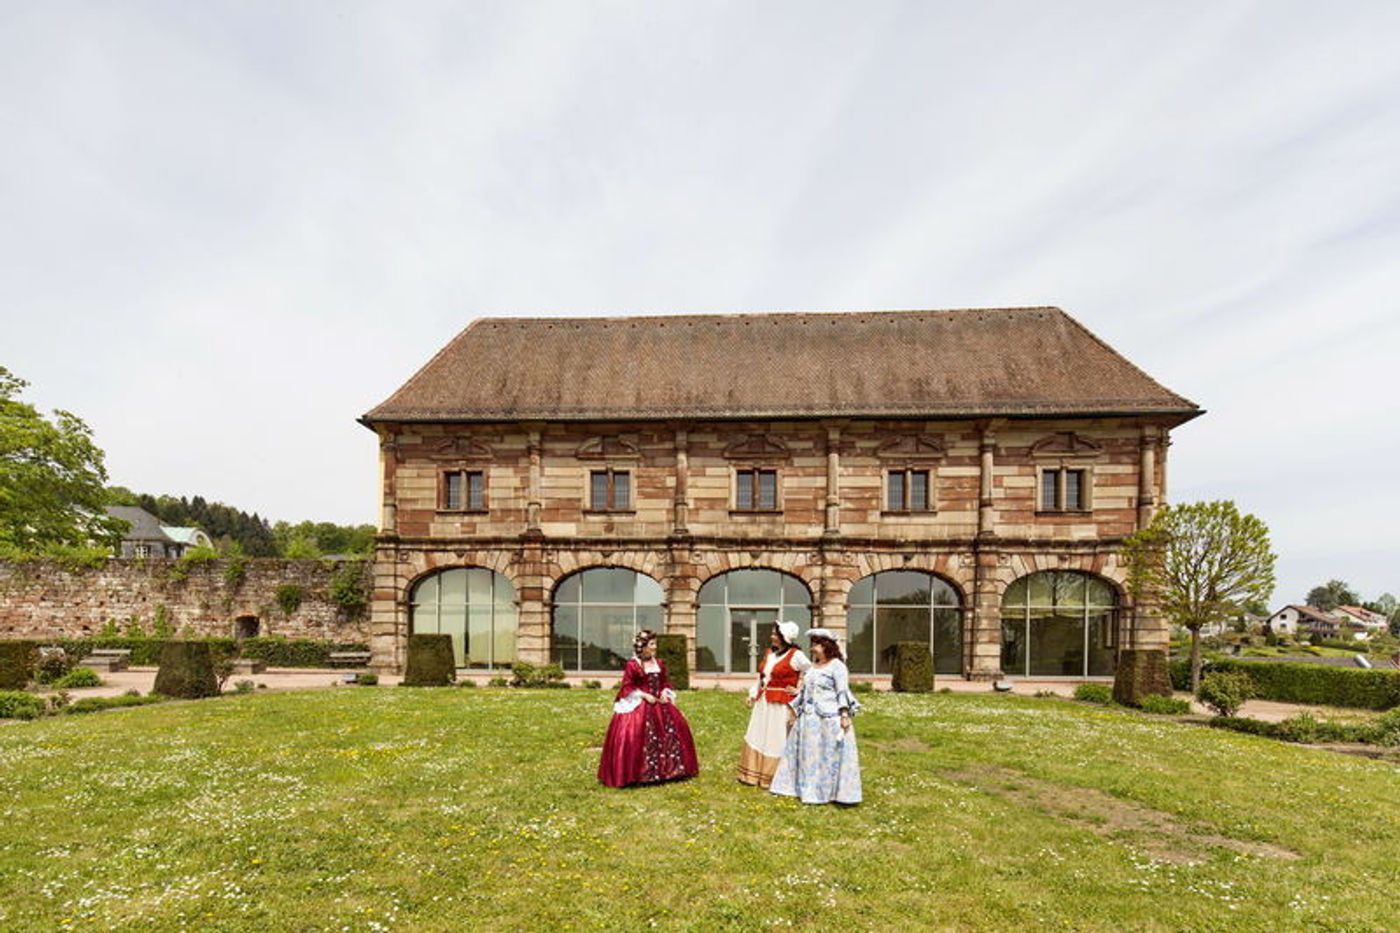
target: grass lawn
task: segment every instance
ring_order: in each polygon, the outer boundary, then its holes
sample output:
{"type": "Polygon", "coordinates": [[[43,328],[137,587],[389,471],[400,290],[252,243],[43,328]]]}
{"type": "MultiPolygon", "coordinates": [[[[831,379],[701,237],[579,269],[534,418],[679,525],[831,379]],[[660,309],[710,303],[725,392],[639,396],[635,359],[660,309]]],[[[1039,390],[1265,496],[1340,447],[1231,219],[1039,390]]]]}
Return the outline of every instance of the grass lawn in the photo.
{"type": "Polygon", "coordinates": [[[593,776],[612,697],[601,691],[356,688],[223,698],[0,726],[0,929],[372,930],[730,928],[1171,929],[1394,929],[1400,865],[1400,772],[1392,765],[1065,701],[975,695],[873,696],[858,721],[866,802],[858,808],[808,807],[737,785],[731,776],[747,714],[738,695],[696,691],[681,698],[698,742],[703,774],[691,782],[617,791],[602,789],[593,776]]]}

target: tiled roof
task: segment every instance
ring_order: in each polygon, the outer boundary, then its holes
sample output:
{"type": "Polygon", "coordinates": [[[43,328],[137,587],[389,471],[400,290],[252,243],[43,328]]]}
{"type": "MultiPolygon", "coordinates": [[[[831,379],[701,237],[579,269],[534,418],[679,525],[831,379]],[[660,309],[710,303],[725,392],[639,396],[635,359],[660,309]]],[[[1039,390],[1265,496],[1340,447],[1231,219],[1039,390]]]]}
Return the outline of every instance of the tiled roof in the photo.
{"type": "Polygon", "coordinates": [[[139,507],[131,506],[111,506],[106,508],[109,515],[129,522],[131,527],[123,536],[123,540],[154,541],[167,542],[171,540],[162,529],[156,516],[139,507]]]}
{"type": "Polygon", "coordinates": [[[387,400],[367,413],[362,421],[587,420],[671,418],[1077,416],[1156,413],[1183,421],[1202,413],[1194,403],[1165,389],[1060,309],[1043,307],[981,310],[746,314],[650,317],[481,319],[467,327],[387,400]]]}

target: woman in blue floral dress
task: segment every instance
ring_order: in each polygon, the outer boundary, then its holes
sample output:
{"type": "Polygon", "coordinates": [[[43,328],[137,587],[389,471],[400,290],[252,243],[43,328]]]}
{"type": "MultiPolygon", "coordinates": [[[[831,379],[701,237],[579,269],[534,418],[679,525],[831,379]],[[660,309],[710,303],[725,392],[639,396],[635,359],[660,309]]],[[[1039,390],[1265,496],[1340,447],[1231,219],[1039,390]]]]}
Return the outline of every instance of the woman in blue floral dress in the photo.
{"type": "Polygon", "coordinates": [[[804,675],[799,692],[792,702],[798,718],[790,731],[770,789],[773,794],[796,797],[804,803],[838,803],[852,805],[861,802],[862,794],[858,749],[852,719],[861,707],[849,689],[849,676],[838,645],[830,631],[818,628],[809,632],[813,665],[804,675]]]}

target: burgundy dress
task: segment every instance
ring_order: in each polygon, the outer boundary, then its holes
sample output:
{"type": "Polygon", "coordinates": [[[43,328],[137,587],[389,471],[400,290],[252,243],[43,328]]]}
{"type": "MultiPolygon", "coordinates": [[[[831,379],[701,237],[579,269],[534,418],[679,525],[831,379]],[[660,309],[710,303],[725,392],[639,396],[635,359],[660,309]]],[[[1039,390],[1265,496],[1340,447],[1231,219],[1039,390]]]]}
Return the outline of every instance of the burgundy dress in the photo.
{"type": "Polygon", "coordinates": [[[657,660],[657,672],[646,673],[640,660],[633,658],[625,666],[613,716],[606,735],[598,771],[598,779],[609,787],[622,787],[639,783],[655,783],[693,776],[698,772],[698,760],[688,723],[674,703],[660,702],[663,691],[672,689],[663,663],[657,660]],[[657,703],[648,703],[636,694],[640,691],[659,698],[657,703]]]}

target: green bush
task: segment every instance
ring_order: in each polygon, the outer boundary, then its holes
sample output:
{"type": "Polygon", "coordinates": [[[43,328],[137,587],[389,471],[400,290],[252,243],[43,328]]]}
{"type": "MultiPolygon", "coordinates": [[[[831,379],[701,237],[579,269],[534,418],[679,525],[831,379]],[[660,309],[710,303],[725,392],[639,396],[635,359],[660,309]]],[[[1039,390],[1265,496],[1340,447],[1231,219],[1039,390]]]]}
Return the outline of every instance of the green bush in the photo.
{"type": "Polygon", "coordinates": [[[904,641],[893,644],[892,673],[892,688],[893,692],[912,693],[924,693],[933,691],[934,679],[934,670],[933,659],[929,644],[921,641],[904,641]]]}
{"type": "Polygon", "coordinates": [[[1101,683],[1081,683],[1075,687],[1074,696],[1076,700],[1100,704],[1108,704],[1113,702],[1113,690],[1111,686],[1101,683]]]}
{"type": "Polygon", "coordinates": [[[488,687],[499,688],[509,687],[509,681],[504,677],[498,676],[491,678],[488,682],[488,687]]]}
{"type": "Polygon", "coordinates": [[[0,691],[0,719],[18,719],[29,720],[37,718],[44,713],[45,706],[44,702],[40,697],[23,691],[11,690],[0,691]]]}
{"type": "Polygon", "coordinates": [[[665,666],[672,685],[677,691],[689,689],[689,660],[688,641],[686,635],[662,633],[657,636],[657,656],[665,666]]]}
{"type": "Polygon", "coordinates": [[[582,681],[582,686],[587,689],[602,689],[602,682],[598,680],[593,680],[591,679],[582,681]]]}
{"type": "Polygon", "coordinates": [[[345,643],[319,639],[300,639],[290,640],[280,636],[260,636],[243,639],[237,642],[237,655],[244,658],[254,658],[263,660],[271,667],[295,667],[306,668],[331,667],[330,656],[331,652],[354,651],[369,651],[368,645],[361,643],[345,643]]]}
{"type": "Polygon", "coordinates": [[[1400,745],[1400,709],[1393,709],[1381,715],[1373,724],[1373,740],[1377,745],[1392,746],[1400,745]]]}
{"type": "Polygon", "coordinates": [[[275,592],[275,600],[285,616],[289,617],[300,608],[305,594],[303,589],[299,584],[285,583],[278,586],[275,592]]]}
{"type": "Polygon", "coordinates": [[[366,564],[362,561],[342,561],[333,574],[330,584],[330,597],[342,609],[351,614],[357,613],[368,604],[369,590],[366,580],[366,564]]]}
{"type": "Polygon", "coordinates": [[[34,664],[33,675],[35,681],[41,684],[53,684],[67,675],[76,665],[75,656],[64,650],[50,646],[42,646],[38,650],[34,664]]]}
{"type": "Polygon", "coordinates": [[[61,710],[63,714],[80,714],[103,711],[109,709],[149,705],[166,701],[166,697],[158,695],[145,696],[124,694],[120,696],[110,697],[86,697],[76,701],[61,710]]]}
{"type": "MultiPolygon", "coordinates": [[[[358,674],[355,681],[357,685],[366,686],[373,686],[379,684],[379,678],[377,674],[372,672],[364,672],[358,674]]],[[[470,685],[474,686],[474,682],[464,680],[463,685],[470,685]]]]}
{"type": "Polygon", "coordinates": [[[406,666],[402,686],[446,686],[456,679],[456,671],[451,636],[444,634],[415,633],[408,637],[406,666]]]}
{"type": "Polygon", "coordinates": [[[208,642],[171,640],[166,642],[162,650],[160,664],[155,681],[153,692],[164,696],[188,699],[217,696],[220,692],[215,672],[214,660],[208,642]]]}
{"type": "Polygon", "coordinates": [[[523,688],[565,688],[569,685],[564,682],[565,674],[561,666],[555,663],[537,667],[526,662],[516,662],[512,667],[512,678],[509,686],[523,688]]]}
{"type": "Polygon", "coordinates": [[[875,692],[875,688],[873,683],[869,681],[849,681],[849,690],[855,694],[869,694],[875,692]]]}
{"type": "Polygon", "coordinates": [[[1279,722],[1266,722],[1245,717],[1215,717],[1209,722],[1212,726],[1290,742],[1306,744],[1325,742],[1350,743],[1368,743],[1377,741],[1376,724],[1360,723],[1337,723],[1320,721],[1308,714],[1304,713],[1279,722]]]}
{"type": "Polygon", "coordinates": [[[1189,701],[1173,697],[1150,694],[1143,697],[1137,707],[1144,712],[1161,715],[1182,715],[1191,713],[1191,705],[1189,701]]]}
{"type": "Polygon", "coordinates": [[[244,679],[236,682],[234,690],[235,694],[249,694],[255,692],[256,686],[253,681],[244,679]]]}
{"type": "Polygon", "coordinates": [[[1249,700],[1255,696],[1255,684],[1247,673],[1236,671],[1213,671],[1203,677],[1197,693],[1198,700],[1222,716],[1231,717],[1249,700]]]}
{"type": "Polygon", "coordinates": [[[103,682],[97,672],[87,667],[76,667],[54,682],[55,687],[65,689],[103,686],[103,682]]]}

